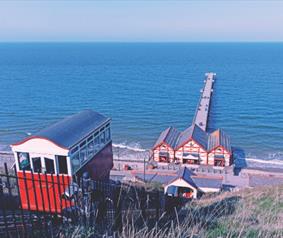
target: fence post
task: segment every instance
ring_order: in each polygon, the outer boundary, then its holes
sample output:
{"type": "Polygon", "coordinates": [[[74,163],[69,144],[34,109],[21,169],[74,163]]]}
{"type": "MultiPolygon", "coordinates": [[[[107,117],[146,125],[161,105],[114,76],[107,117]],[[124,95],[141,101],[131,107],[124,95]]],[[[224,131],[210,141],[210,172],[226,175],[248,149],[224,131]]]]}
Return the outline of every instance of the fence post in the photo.
{"type": "Polygon", "coordinates": [[[38,173],[38,177],[40,189],[41,198],[42,202],[42,207],[44,214],[45,212],[45,204],[43,190],[42,186],[42,182],[40,173],[38,173]]]}
{"type": "Polygon", "coordinates": [[[55,208],[55,213],[57,213],[57,206],[56,193],[54,180],[53,176],[53,172],[51,175],[51,179],[53,191],[53,196],[55,208]]]}
{"type": "MultiPolygon", "coordinates": [[[[6,177],[7,179],[7,184],[9,195],[9,200],[10,198],[13,203],[13,197],[11,188],[10,177],[8,170],[7,163],[4,163],[6,177]]],[[[18,231],[16,223],[15,209],[14,204],[10,204],[12,205],[12,213],[14,226],[18,234],[18,231]]]]}
{"type": "Polygon", "coordinates": [[[85,227],[86,226],[87,226],[90,211],[89,212],[90,204],[88,203],[92,202],[90,200],[89,194],[90,196],[90,181],[89,174],[86,172],[84,172],[82,178],[82,183],[83,201],[83,209],[84,213],[83,215],[84,219],[83,219],[85,227]]]}
{"type": "Polygon", "coordinates": [[[32,180],[33,188],[34,196],[36,207],[37,214],[40,219],[40,229],[43,230],[42,225],[43,225],[42,222],[42,217],[39,216],[38,200],[36,199],[38,199],[36,186],[35,183],[34,173],[31,171],[32,180]]]}
{"type": "MultiPolygon", "coordinates": [[[[5,229],[6,233],[6,237],[9,238],[8,222],[7,220],[6,209],[4,204],[1,204],[3,216],[5,229]]],[[[7,173],[6,176],[8,179],[7,173]]],[[[2,178],[1,181],[2,183],[2,178]]],[[[2,184],[1,185],[2,187],[2,184]]]]}
{"type": "MultiPolygon", "coordinates": [[[[46,190],[48,202],[49,213],[49,217],[50,216],[52,212],[50,199],[49,188],[49,183],[51,182],[48,182],[48,179],[46,171],[45,172],[45,178],[46,190]]],[[[53,235],[52,232],[53,234],[52,229],[52,222],[50,222],[51,226],[51,231],[50,229],[51,235],[53,235]]]]}
{"type": "Polygon", "coordinates": [[[156,199],[155,197],[156,203],[156,207],[155,205],[156,209],[156,223],[159,219],[160,215],[160,196],[159,191],[156,191],[156,199]]]}
{"type": "Polygon", "coordinates": [[[9,171],[8,173],[7,163],[4,163],[5,173],[7,179],[7,183],[9,195],[11,195],[12,194],[11,189],[9,177],[9,171]]]}
{"type": "MultiPolygon", "coordinates": [[[[61,191],[63,196],[64,194],[65,195],[65,184],[64,175],[62,175],[62,179],[63,191],[61,191]]],[[[65,207],[63,208],[67,208],[68,206],[65,196],[64,197],[63,199],[64,201],[65,207]]]]}
{"type": "Polygon", "coordinates": [[[62,214],[62,198],[61,187],[61,183],[59,175],[58,174],[56,175],[57,181],[58,191],[59,195],[58,193],[59,199],[60,211],[62,214]]]}
{"type": "Polygon", "coordinates": [[[23,212],[22,203],[21,196],[19,188],[19,178],[17,174],[16,168],[14,165],[14,170],[16,181],[16,186],[19,198],[20,204],[21,218],[24,230],[24,236],[27,237],[27,232],[26,225],[23,212]]]}
{"type": "Polygon", "coordinates": [[[71,188],[70,190],[71,186],[70,179],[68,175],[67,177],[67,189],[69,196],[69,207],[71,208],[72,207],[71,194],[71,188]]]}
{"type": "Polygon", "coordinates": [[[39,181],[40,191],[42,203],[42,207],[44,215],[43,214],[44,219],[45,231],[47,235],[48,233],[48,226],[46,216],[45,204],[43,191],[42,184],[41,175],[38,171],[38,177],[39,181]]]}
{"type": "Polygon", "coordinates": [[[146,204],[147,194],[148,194],[145,189],[146,188],[141,188],[143,189],[139,189],[138,192],[138,198],[136,199],[140,199],[140,207],[143,220],[143,222],[146,222],[146,204]]]}
{"type": "Polygon", "coordinates": [[[3,194],[3,186],[2,179],[0,176],[0,197],[3,196],[4,192],[3,194]]]}
{"type": "Polygon", "coordinates": [[[118,185],[115,189],[114,198],[115,216],[114,224],[113,229],[114,231],[118,231],[121,232],[123,227],[122,226],[122,201],[121,197],[122,193],[122,189],[121,185],[118,185]]]}
{"type": "Polygon", "coordinates": [[[23,170],[24,183],[26,196],[27,203],[28,207],[29,219],[31,223],[31,230],[33,235],[34,230],[32,217],[30,211],[31,210],[30,205],[30,201],[28,189],[27,183],[27,179],[25,170],[23,170]]]}
{"type": "Polygon", "coordinates": [[[71,184],[70,178],[71,177],[67,176],[67,189],[69,196],[69,209],[72,222],[77,222],[78,219],[76,210],[77,208],[77,206],[75,194],[75,188],[74,184],[75,183],[71,184]],[[75,206],[75,211],[73,208],[72,210],[73,205],[75,206]],[[72,198],[74,202],[75,203],[72,203],[72,198]]]}
{"type": "Polygon", "coordinates": [[[6,211],[4,206],[3,205],[2,210],[3,216],[5,229],[6,233],[6,237],[9,238],[9,233],[7,219],[6,211]]]}
{"type": "Polygon", "coordinates": [[[36,207],[37,213],[38,211],[38,205],[37,196],[37,192],[35,187],[34,174],[31,170],[32,181],[33,185],[33,189],[35,201],[36,207]]]}
{"type": "Polygon", "coordinates": [[[45,171],[45,180],[46,190],[48,202],[49,213],[51,213],[51,209],[50,198],[49,190],[48,181],[47,173],[45,171]]]}

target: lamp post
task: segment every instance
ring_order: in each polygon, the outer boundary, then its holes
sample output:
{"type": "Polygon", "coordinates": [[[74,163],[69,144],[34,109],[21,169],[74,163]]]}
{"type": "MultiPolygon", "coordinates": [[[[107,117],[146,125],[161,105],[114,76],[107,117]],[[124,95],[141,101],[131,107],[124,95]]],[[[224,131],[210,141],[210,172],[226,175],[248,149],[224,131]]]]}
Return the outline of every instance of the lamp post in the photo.
{"type": "Polygon", "coordinates": [[[145,155],[144,157],[144,184],[145,182],[145,155]]]}

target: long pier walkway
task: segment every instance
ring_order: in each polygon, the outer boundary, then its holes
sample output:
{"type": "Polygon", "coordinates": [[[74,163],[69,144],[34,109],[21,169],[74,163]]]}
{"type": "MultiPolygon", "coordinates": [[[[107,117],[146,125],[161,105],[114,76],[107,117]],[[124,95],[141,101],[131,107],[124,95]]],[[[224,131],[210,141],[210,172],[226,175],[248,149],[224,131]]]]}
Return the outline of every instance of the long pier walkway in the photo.
{"type": "Polygon", "coordinates": [[[205,131],[206,131],[207,127],[209,113],[210,107],[211,98],[213,90],[213,86],[215,79],[216,74],[211,72],[212,73],[206,73],[205,76],[206,76],[205,83],[204,87],[201,92],[202,93],[200,98],[194,118],[193,123],[197,125],[205,131]]]}

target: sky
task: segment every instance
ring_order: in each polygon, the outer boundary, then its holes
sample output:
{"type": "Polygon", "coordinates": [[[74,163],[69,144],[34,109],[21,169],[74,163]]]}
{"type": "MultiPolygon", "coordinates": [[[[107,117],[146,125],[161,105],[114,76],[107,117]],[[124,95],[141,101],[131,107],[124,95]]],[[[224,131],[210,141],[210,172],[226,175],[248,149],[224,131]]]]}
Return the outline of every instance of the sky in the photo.
{"type": "Polygon", "coordinates": [[[190,0],[176,1],[152,1],[148,0],[142,1],[133,0],[123,1],[97,1],[93,0],[85,1],[70,0],[66,1],[54,0],[23,0],[19,1],[11,0],[0,0],[0,42],[35,41],[87,41],[152,42],[158,41],[172,42],[234,41],[283,41],[283,1],[277,0],[246,0],[207,1],[201,0],[196,1],[190,0]]]}

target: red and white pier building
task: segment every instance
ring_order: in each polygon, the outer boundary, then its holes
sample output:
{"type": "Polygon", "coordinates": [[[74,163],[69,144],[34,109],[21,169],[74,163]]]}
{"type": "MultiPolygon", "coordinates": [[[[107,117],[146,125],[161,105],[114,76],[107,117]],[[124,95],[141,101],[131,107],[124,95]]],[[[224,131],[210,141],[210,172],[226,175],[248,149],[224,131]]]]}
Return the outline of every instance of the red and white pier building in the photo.
{"type": "Polygon", "coordinates": [[[220,167],[229,166],[232,164],[232,152],[229,137],[225,134],[223,130],[219,129],[209,134],[204,131],[197,125],[194,124],[188,128],[181,133],[177,131],[177,129],[170,127],[161,133],[155,145],[152,149],[154,161],[161,162],[169,163],[173,162],[177,163],[195,165],[203,165],[222,166],[220,167]]]}

